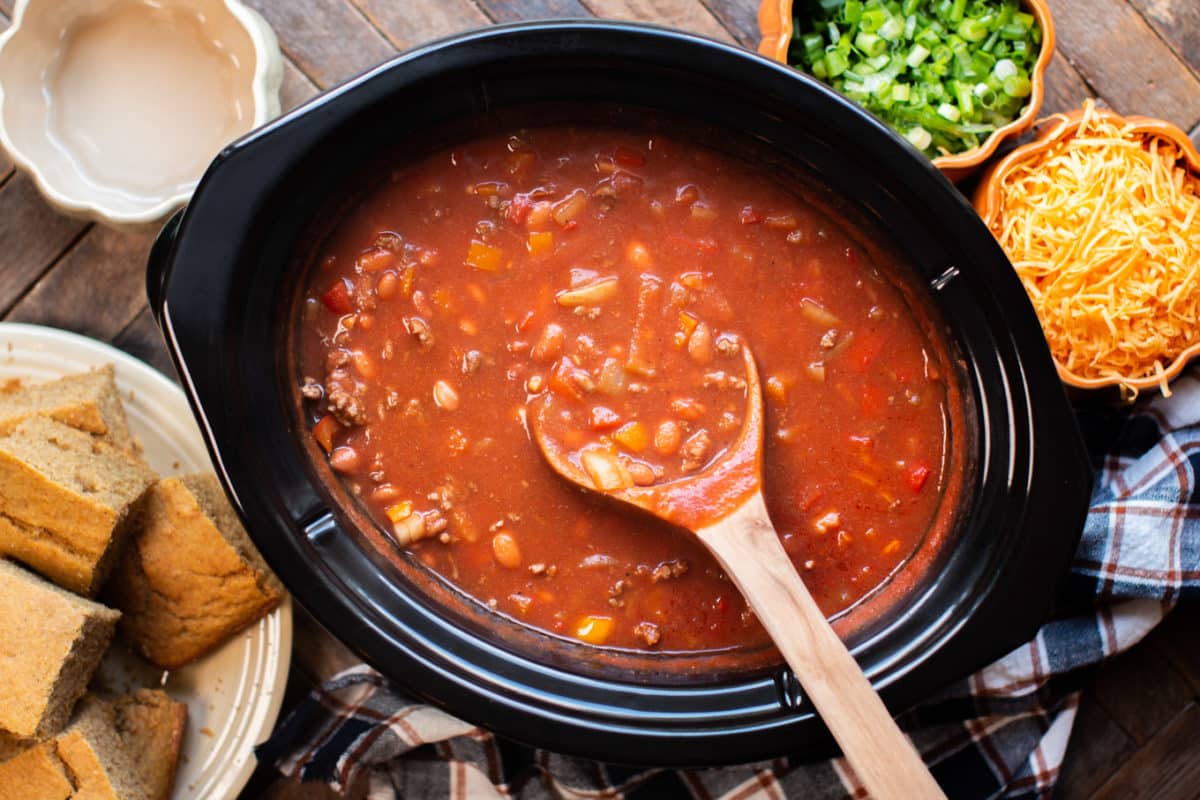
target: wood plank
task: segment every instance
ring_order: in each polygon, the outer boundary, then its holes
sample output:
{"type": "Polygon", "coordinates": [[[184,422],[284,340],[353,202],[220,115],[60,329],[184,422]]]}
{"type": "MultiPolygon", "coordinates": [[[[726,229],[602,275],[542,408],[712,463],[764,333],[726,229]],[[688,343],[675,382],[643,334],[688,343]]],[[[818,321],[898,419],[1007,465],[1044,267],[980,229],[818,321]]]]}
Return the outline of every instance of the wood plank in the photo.
{"type": "Polygon", "coordinates": [[[248,4],[258,10],[280,35],[281,46],[303,72],[322,88],[327,88],[362,72],[393,56],[395,51],[391,44],[352,6],[343,0],[295,0],[291,2],[273,2],[269,0],[248,0],[248,4]]]}
{"type": "Polygon", "coordinates": [[[1167,118],[1187,130],[1200,120],[1200,81],[1187,66],[1158,36],[1142,16],[1125,2],[1080,3],[1075,0],[1049,0],[1056,26],[1059,49],[1094,88],[1120,113],[1137,113],[1167,118]]]}
{"type": "Polygon", "coordinates": [[[697,0],[581,0],[598,17],[649,22],[668,26],[726,41],[733,41],[732,37],[705,6],[697,0]]]}
{"type": "Polygon", "coordinates": [[[1144,643],[1115,659],[1100,671],[1093,686],[1096,701],[1139,747],[1145,744],[1194,699],[1195,693],[1184,678],[1159,652],[1144,643]]]}
{"type": "Polygon", "coordinates": [[[369,774],[361,774],[345,795],[340,795],[329,788],[327,784],[315,782],[302,783],[295,780],[281,778],[268,788],[264,796],[264,800],[366,800],[368,794],[369,774]]]}
{"type": "MultiPolygon", "coordinates": [[[[1151,643],[1176,670],[1182,675],[1196,695],[1200,697],[1200,637],[1196,637],[1196,631],[1200,629],[1200,609],[1192,606],[1180,606],[1171,612],[1163,623],[1150,635],[1151,643]]],[[[1194,141],[1198,138],[1194,130],[1192,137],[1194,141]]]]}
{"type": "Polygon", "coordinates": [[[103,340],[109,340],[121,332],[145,305],[145,266],[154,235],[148,234],[124,234],[102,226],[95,226],[12,308],[7,319],[62,328],[103,340]]]}
{"type": "MultiPolygon", "coordinates": [[[[0,186],[13,174],[13,165],[7,154],[0,150],[0,186]]],[[[0,13],[0,32],[6,30],[9,24],[9,17],[7,13],[0,13]]]]}
{"type": "Polygon", "coordinates": [[[407,49],[423,43],[459,32],[488,25],[491,21],[471,0],[413,0],[400,4],[390,0],[352,0],[372,24],[383,33],[397,49],[407,49]]]}
{"type": "Polygon", "coordinates": [[[1094,93],[1079,73],[1060,52],[1055,52],[1046,73],[1045,94],[1040,116],[1067,111],[1080,107],[1086,98],[1094,97],[1094,93]]]}
{"type": "Polygon", "coordinates": [[[284,59],[283,77],[280,90],[281,109],[285,112],[294,108],[316,95],[319,91],[317,85],[294,64],[288,57],[284,59]]]}
{"type": "Polygon", "coordinates": [[[87,223],[59,215],[43,201],[31,180],[23,174],[17,174],[0,188],[0,240],[4,248],[0,261],[0,314],[6,313],[12,306],[63,252],[67,250],[87,228],[87,223]]]}
{"type": "Polygon", "coordinates": [[[757,14],[759,3],[754,0],[701,0],[705,5],[723,25],[737,42],[752,50],[756,50],[761,37],[757,21],[757,14]]]}
{"type": "Polygon", "coordinates": [[[478,6],[495,22],[509,22],[535,19],[562,18],[566,17],[583,18],[591,16],[587,8],[578,0],[522,0],[518,3],[511,0],[477,0],[478,6]]]}
{"type": "Polygon", "coordinates": [[[1054,795],[1055,800],[1086,800],[1103,784],[1136,749],[1136,744],[1096,701],[1092,691],[1084,692],[1068,748],[1057,790],[1054,795]]]}
{"type": "Polygon", "coordinates": [[[1200,706],[1192,704],[1179,714],[1150,742],[1133,756],[1102,788],[1094,797],[1098,800],[1163,800],[1169,798],[1195,798],[1200,781],[1200,759],[1196,758],[1196,744],[1200,739],[1200,706]]]}
{"type": "Polygon", "coordinates": [[[342,643],[334,638],[312,615],[302,608],[297,607],[294,612],[294,630],[297,637],[310,642],[314,645],[304,651],[295,651],[293,658],[294,666],[299,668],[298,672],[312,684],[323,683],[338,673],[355,665],[361,660],[342,643]]]}
{"type": "Polygon", "coordinates": [[[1156,31],[1194,71],[1200,72],[1200,4],[1193,0],[1129,0],[1132,6],[1138,9],[1156,31]]]}
{"type": "Polygon", "coordinates": [[[148,307],[143,303],[142,308],[129,324],[112,339],[114,346],[151,365],[176,382],[178,379],[160,331],[148,307]]]}

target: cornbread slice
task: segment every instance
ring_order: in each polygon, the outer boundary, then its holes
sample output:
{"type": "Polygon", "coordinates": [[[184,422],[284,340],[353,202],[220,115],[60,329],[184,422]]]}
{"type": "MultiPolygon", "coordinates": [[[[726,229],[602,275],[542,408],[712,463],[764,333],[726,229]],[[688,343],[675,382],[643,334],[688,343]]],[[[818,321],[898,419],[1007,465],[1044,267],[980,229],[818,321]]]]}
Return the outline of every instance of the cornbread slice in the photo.
{"type": "Polygon", "coordinates": [[[35,744],[0,764],[0,800],[109,800],[141,799],[166,800],[170,795],[187,715],[187,706],[172,699],[160,690],[143,689],[111,700],[88,695],[79,703],[79,711],[69,727],[56,738],[35,744]]]}
{"type": "Polygon", "coordinates": [[[56,752],[74,786],[73,800],[149,800],[134,764],[142,755],[127,751],[116,731],[112,705],[90,696],[81,701],[79,712],[66,730],[52,741],[56,752]]]}
{"type": "Polygon", "coordinates": [[[251,543],[213,474],[162,479],[148,491],[143,512],[143,529],[127,547],[108,585],[112,604],[125,613],[122,629],[138,651],[150,662],[165,669],[173,669],[195,660],[269,612],[281,602],[284,590],[251,543]]]}
{"type": "Polygon", "coordinates": [[[113,366],[109,364],[90,372],[65,376],[57,380],[39,384],[10,384],[0,388],[0,436],[7,435],[22,421],[33,415],[41,415],[73,427],[105,438],[119,449],[132,451],[133,445],[124,409],[115,383],[113,366]]]}
{"type": "Polygon", "coordinates": [[[167,800],[171,793],[183,740],[188,712],[187,704],[174,700],[162,690],[142,689],[112,700],[115,729],[127,752],[135,756],[134,768],[150,800],[167,800]]]}
{"type": "Polygon", "coordinates": [[[0,800],[68,800],[73,797],[74,787],[67,775],[66,768],[58,757],[54,742],[44,742],[22,752],[6,761],[0,762],[0,800]]]}
{"type": "Polygon", "coordinates": [[[132,517],[115,531],[113,537],[102,547],[82,543],[78,545],[69,537],[40,528],[29,526],[0,514],[0,556],[6,556],[27,566],[58,585],[75,593],[93,598],[114,565],[119,542],[124,538],[126,530],[132,523],[132,517]]]}
{"type": "Polygon", "coordinates": [[[157,476],[143,463],[116,447],[59,422],[35,415],[25,419],[0,439],[0,515],[7,524],[0,524],[0,555],[8,555],[70,589],[86,595],[92,595],[105,576],[112,549],[118,548],[131,520],[131,512],[157,476]]]}
{"type": "Polygon", "coordinates": [[[6,561],[0,560],[0,728],[22,738],[50,736],[61,729],[86,686],[112,638],[119,612],[69,593],[6,561]]]}

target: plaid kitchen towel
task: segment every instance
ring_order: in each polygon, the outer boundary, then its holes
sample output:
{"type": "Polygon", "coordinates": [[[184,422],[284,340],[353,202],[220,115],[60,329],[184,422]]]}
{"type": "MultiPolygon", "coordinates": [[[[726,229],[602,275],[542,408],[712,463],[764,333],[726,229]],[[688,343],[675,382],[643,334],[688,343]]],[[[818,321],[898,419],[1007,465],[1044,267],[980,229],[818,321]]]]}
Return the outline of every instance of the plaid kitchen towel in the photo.
{"type": "MultiPolygon", "coordinates": [[[[1127,649],[1143,638],[1176,603],[1200,597],[1200,380],[1194,372],[1175,382],[1173,397],[1144,400],[1130,411],[1082,410],[1079,417],[1095,461],[1096,481],[1091,507],[1064,593],[1063,612],[1044,626],[1033,640],[906,714],[901,721],[950,798],[1048,798],[1056,783],[1077,709],[1081,669],[1127,649]]],[[[838,798],[866,796],[849,767],[842,759],[813,764],[783,759],[734,767],[689,770],[639,769],[592,762],[535,749],[499,737],[413,700],[365,665],[341,673],[314,691],[259,750],[259,758],[287,776],[324,781],[339,791],[367,772],[371,800],[402,798],[672,798],[838,798]]]]}

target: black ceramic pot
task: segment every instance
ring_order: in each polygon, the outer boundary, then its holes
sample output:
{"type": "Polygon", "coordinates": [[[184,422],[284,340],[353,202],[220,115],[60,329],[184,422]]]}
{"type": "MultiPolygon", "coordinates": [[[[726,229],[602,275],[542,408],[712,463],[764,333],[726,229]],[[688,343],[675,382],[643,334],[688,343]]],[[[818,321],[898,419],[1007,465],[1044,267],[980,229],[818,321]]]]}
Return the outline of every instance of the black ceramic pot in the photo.
{"type": "Polygon", "coordinates": [[[387,676],[451,713],[533,744],[605,760],[676,765],[734,763],[786,754],[821,755],[832,747],[827,733],[784,667],[689,673],[686,680],[673,679],[671,669],[586,669],[587,645],[554,658],[539,656],[536,632],[499,636],[500,623],[449,611],[422,589],[420,579],[379,557],[357,532],[364,522],[312,454],[295,395],[291,309],[302,282],[303,244],[332,197],[344,195],[346,179],[401,143],[478,129],[513,109],[531,106],[611,107],[667,116],[753,142],[777,164],[813,176],[851,212],[890,234],[895,247],[914,264],[959,356],[970,431],[963,440],[966,487],[954,529],[921,580],[886,614],[850,637],[853,652],[895,712],[1027,641],[1047,615],[1081,530],[1091,484],[1085,452],[1032,309],[1008,261],[970,206],[925,158],[876,120],[815,81],[741,49],[678,32],[621,23],[552,22],[492,28],[421,47],[313,101],[228,148],[212,165],[187,208],[168,223],[152,253],[148,279],[150,300],[223,480],[257,545],[296,598],[326,627],[387,676]]]}

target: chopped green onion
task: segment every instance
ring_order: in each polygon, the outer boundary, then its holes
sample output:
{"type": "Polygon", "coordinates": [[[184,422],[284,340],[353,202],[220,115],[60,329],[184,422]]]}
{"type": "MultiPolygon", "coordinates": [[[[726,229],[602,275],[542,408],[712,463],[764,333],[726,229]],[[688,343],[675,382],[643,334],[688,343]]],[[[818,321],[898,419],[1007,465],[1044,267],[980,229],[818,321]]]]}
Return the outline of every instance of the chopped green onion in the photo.
{"type": "Polygon", "coordinates": [[[1004,92],[1012,97],[1022,98],[1028,96],[1031,92],[1032,88],[1030,80],[1026,77],[1022,75],[1015,75],[1003,80],[1002,84],[1004,92]]]}
{"type": "Polygon", "coordinates": [[[937,109],[937,113],[941,116],[953,122],[958,122],[961,116],[959,108],[954,105],[947,103],[942,103],[937,109]]]}
{"type": "Polygon", "coordinates": [[[970,149],[1021,113],[1032,91],[1031,76],[1043,36],[1034,16],[1022,10],[1019,0],[795,0],[795,33],[788,60],[875,113],[930,157],[970,149]]]}
{"type": "Polygon", "coordinates": [[[904,62],[910,67],[918,67],[930,55],[930,51],[920,44],[916,44],[909,52],[904,62]]]}
{"type": "Polygon", "coordinates": [[[920,126],[915,126],[907,131],[905,134],[906,139],[918,149],[924,151],[928,149],[932,142],[932,136],[928,131],[920,126]]]}

